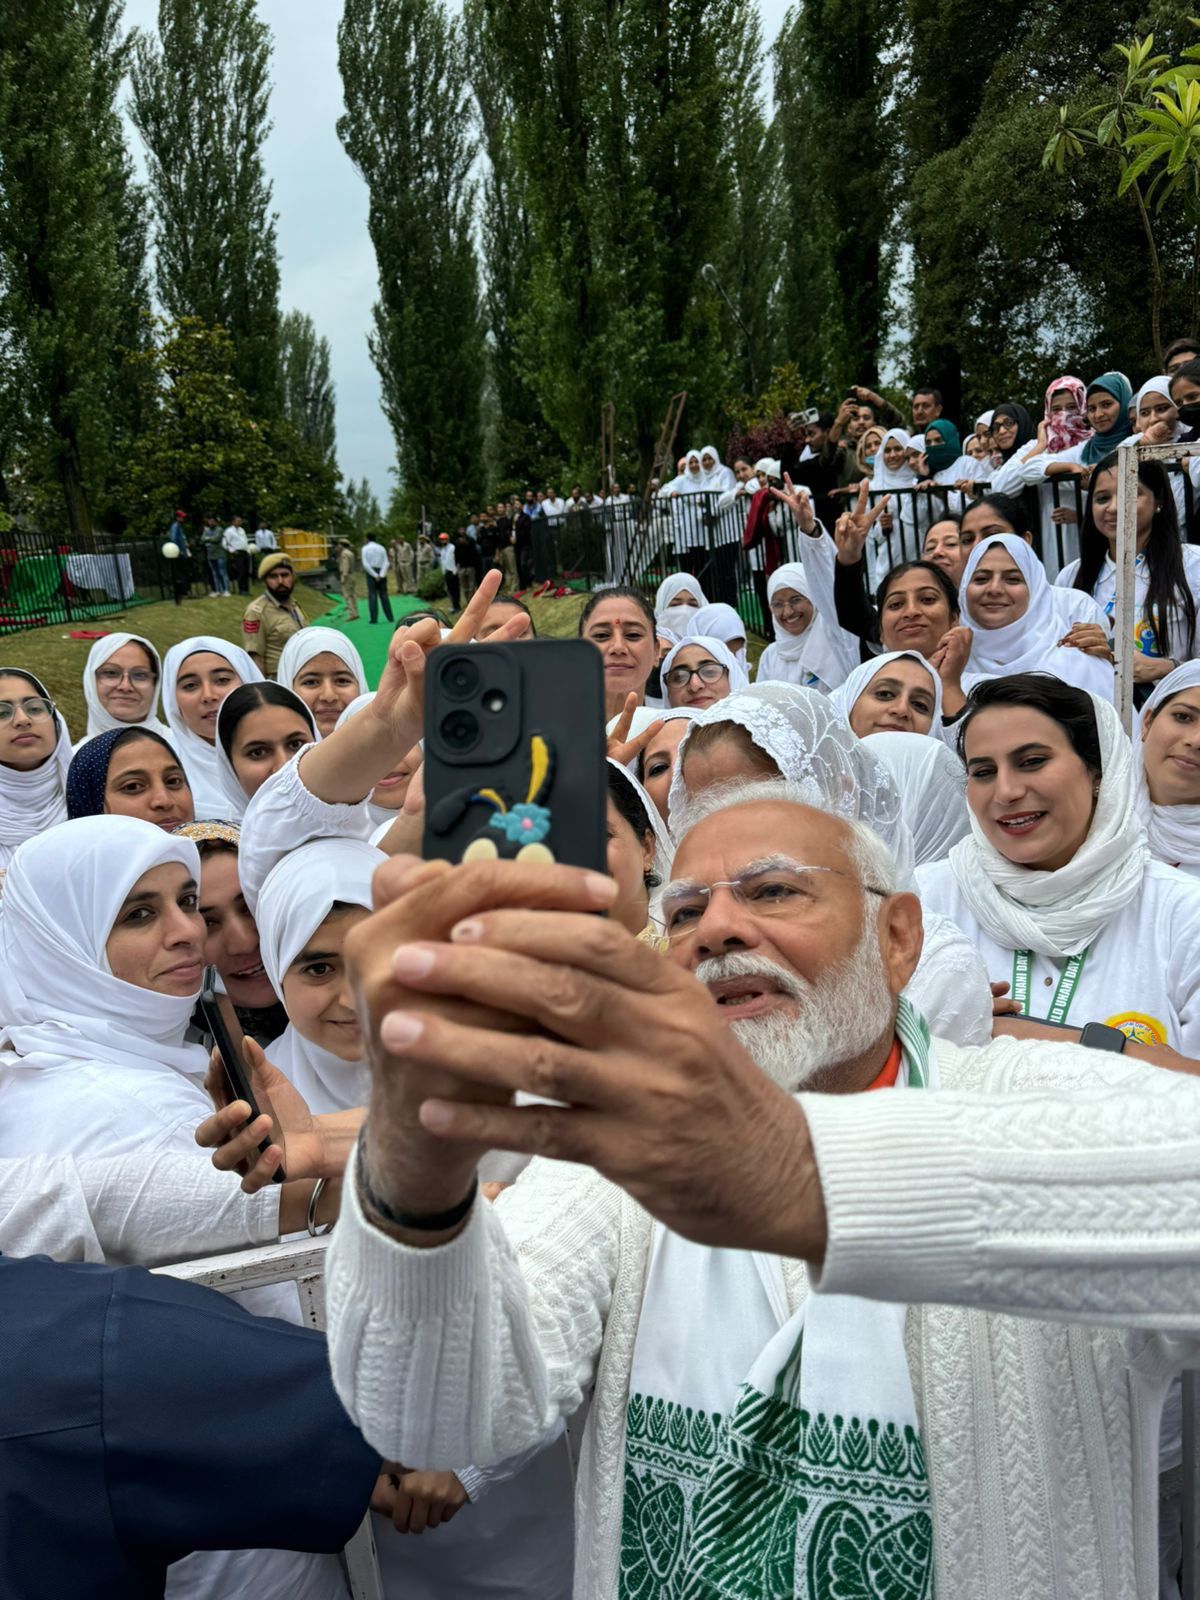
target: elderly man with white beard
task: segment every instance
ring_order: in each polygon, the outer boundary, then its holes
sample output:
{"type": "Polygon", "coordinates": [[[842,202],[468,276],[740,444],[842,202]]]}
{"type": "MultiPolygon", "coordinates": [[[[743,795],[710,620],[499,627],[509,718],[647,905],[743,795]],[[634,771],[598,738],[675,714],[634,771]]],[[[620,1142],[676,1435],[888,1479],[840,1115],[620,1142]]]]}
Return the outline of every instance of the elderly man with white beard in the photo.
{"type": "Polygon", "coordinates": [[[334,1381],[354,1420],[384,1456],[436,1466],[515,1455],[591,1398],[578,1479],[576,1594],[582,1600],[741,1596],[749,1600],[925,1600],[934,1590],[958,1600],[1123,1600],[1157,1594],[1156,1447],[1163,1395],[1182,1366],[1200,1363],[1200,1086],[1184,1076],[1075,1046],[1001,1039],[980,1050],[936,1042],[900,994],[921,950],[920,912],[876,836],[771,784],[705,797],[688,821],[664,898],[668,960],[596,914],[612,899],[609,880],[561,866],[392,862],[379,870],[376,911],[346,941],[371,1047],[373,1098],[331,1253],[328,1301],[334,1381]],[[493,1207],[476,1202],[475,1165],[489,1146],[529,1152],[537,1158],[493,1207]]]}

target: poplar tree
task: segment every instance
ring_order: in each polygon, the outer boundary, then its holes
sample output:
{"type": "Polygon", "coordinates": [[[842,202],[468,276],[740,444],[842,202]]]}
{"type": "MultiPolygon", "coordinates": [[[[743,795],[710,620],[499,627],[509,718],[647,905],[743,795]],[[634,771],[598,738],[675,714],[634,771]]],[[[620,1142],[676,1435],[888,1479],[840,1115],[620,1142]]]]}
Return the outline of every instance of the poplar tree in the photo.
{"type": "Polygon", "coordinates": [[[382,382],[384,409],[395,436],[399,476],[410,512],[425,503],[441,517],[468,507],[484,491],[480,406],[484,374],[484,338],[477,263],[472,233],[476,187],[472,172],[476,147],[467,59],[461,26],[440,0],[346,0],[337,38],[346,112],[337,125],[344,148],[366,183],[369,195],[368,226],[378,265],[379,298],[374,308],[370,350],[382,382]]]}
{"type": "Polygon", "coordinates": [[[317,334],[312,317],[293,309],[284,316],[280,330],[280,369],[283,415],[302,440],[332,464],[336,457],[335,393],[330,371],[331,355],[328,339],[317,334]]]}
{"type": "Polygon", "coordinates": [[[140,36],[133,56],[131,116],[145,143],[155,223],[156,280],[159,297],[170,319],[194,318],[227,331],[233,341],[236,380],[259,417],[277,417],[281,403],[279,368],[279,266],[271,187],[262,155],[271,126],[269,115],[271,41],[268,28],[258,17],[254,0],[159,0],[158,37],[140,36]]]}
{"type": "Polygon", "coordinates": [[[26,485],[55,484],[62,511],[47,514],[77,536],[91,532],[96,507],[103,507],[118,442],[136,417],[123,365],[127,352],[144,341],[140,322],[148,297],[145,275],[145,226],[115,103],[127,50],[120,0],[11,0],[0,12],[0,456],[19,456],[26,485]]]}

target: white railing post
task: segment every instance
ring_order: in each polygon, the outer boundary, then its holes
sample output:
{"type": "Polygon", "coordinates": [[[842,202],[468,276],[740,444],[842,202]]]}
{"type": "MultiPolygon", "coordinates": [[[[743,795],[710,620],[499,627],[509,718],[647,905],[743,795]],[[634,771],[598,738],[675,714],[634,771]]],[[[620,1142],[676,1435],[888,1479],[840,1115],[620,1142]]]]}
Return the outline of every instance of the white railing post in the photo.
{"type": "MultiPolygon", "coordinates": [[[[285,1282],[296,1283],[304,1325],[322,1332],[325,1326],[324,1258],[329,1242],[327,1237],[282,1243],[160,1267],[155,1272],[227,1293],[285,1282]]],[[[370,1513],[369,1511],[342,1553],[351,1600],[384,1600],[370,1513]]]]}

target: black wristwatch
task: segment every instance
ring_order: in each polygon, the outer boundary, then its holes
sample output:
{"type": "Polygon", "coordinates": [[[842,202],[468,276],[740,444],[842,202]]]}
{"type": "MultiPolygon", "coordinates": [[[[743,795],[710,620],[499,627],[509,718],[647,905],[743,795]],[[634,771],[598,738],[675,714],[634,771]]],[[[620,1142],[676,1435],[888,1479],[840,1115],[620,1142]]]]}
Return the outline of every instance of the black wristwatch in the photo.
{"type": "Polygon", "coordinates": [[[1123,1053],[1127,1042],[1127,1036],[1122,1030],[1094,1021],[1086,1024],[1081,1031],[1080,1040],[1081,1045],[1094,1049],[1119,1053],[1123,1053]]]}
{"type": "Polygon", "coordinates": [[[458,1225],[470,1212],[478,1192],[478,1177],[473,1178],[470,1188],[462,1200],[453,1207],[439,1213],[412,1213],[398,1210],[390,1206],[373,1189],[368,1175],[365,1157],[365,1141],[366,1123],[358,1135],[356,1173],[359,1203],[365,1211],[371,1213],[391,1226],[411,1231],[434,1232],[445,1231],[458,1225]]]}

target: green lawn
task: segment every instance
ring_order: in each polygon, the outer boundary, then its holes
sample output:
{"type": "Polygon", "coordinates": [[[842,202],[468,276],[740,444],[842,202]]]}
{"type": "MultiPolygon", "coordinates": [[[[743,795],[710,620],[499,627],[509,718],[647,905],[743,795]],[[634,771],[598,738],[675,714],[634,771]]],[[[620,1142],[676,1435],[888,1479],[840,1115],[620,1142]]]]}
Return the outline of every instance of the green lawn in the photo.
{"type": "MultiPolygon", "coordinates": [[[[73,638],[66,623],[3,637],[0,641],[0,663],[25,669],[44,682],[66,720],[73,738],[79,738],[86,726],[86,709],[82,688],[82,675],[92,640],[73,638]]],[[[178,607],[171,601],[133,607],[128,613],[117,613],[78,628],[95,634],[126,631],[148,638],[162,654],[172,645],[194,635],[208,634],[240,643],[241,621],[247,598],[236,596],[225,599],[187,599],[178,607]]],[[[301,583],[297,585],[297,598],[311,621],[329,610],[333,600],[301,583]]]]}

